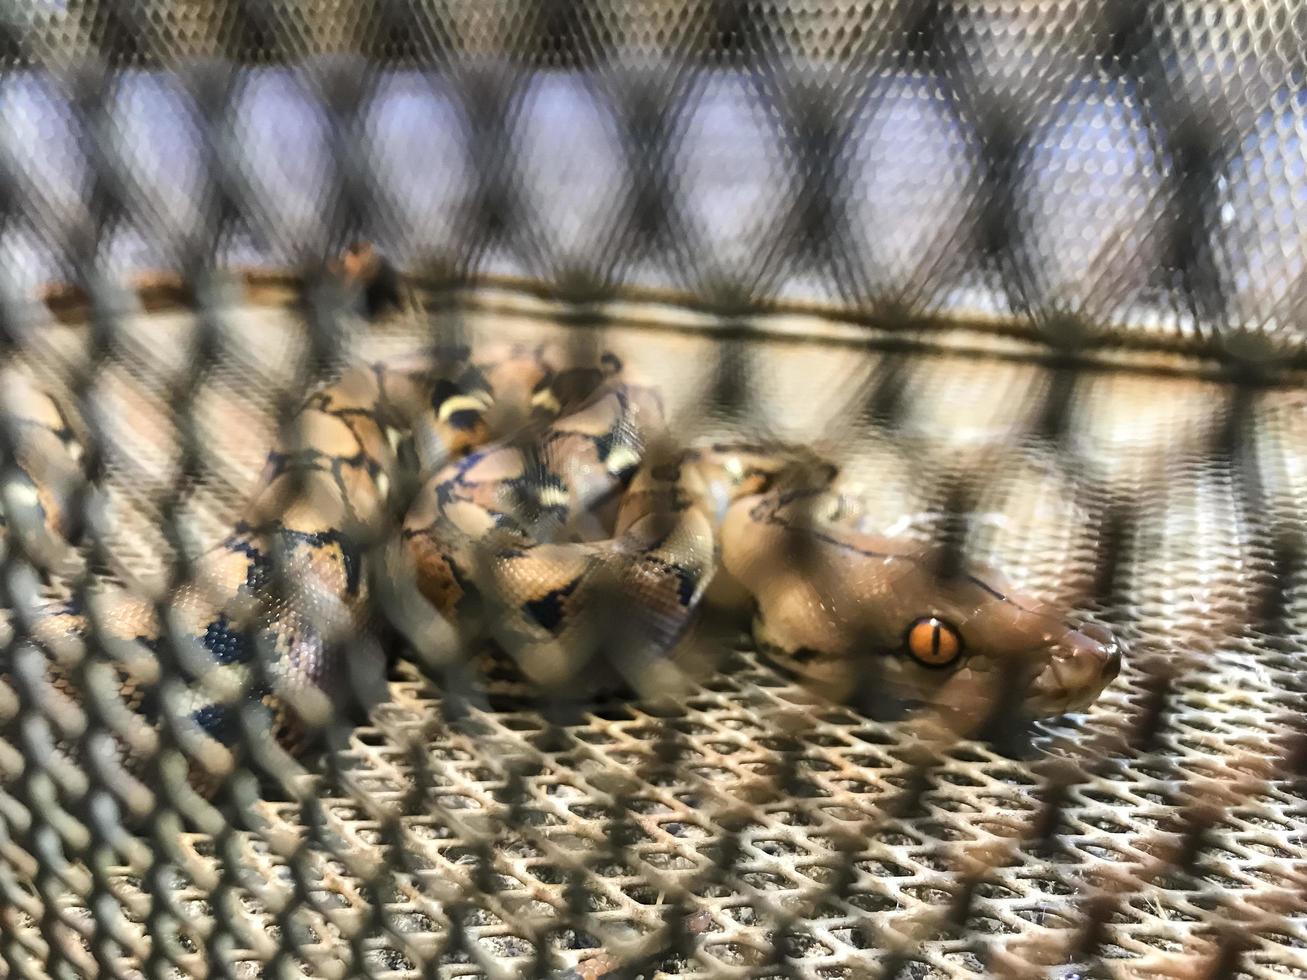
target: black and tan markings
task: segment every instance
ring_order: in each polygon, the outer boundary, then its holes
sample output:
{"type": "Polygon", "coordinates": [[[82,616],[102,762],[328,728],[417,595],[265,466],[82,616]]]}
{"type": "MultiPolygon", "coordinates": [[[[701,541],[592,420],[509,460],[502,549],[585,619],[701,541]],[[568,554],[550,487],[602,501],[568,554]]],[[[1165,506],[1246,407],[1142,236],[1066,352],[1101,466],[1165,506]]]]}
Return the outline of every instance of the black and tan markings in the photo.
{"type": "MultiPolygon", "coordinates": [[[[312,726],[298,717],[306,692],[335,696],[346,643],[369,625],[369,548],[393,534],[392,494],[405,461],[396,446],[413,445],[419,489],[399,532],[416,586],[439,613],[463,626],[474,612],[481,631],[515,662],[516,678],[555,692],[578,686],[618,625],[632,663],[651,663],[678,642],[715,574],[735,579],[756,598],[758,641],[802,659],[836,662],[865,641],[857,629],[881,630],[880,648],[894,648],[941,675],[1017,652],[1045,651],[1051,663],[1067,645],[1066,630],[1039,607],[1020,602],[978,577],[939,583],[903,542],[881,542],[837,526],[813,527],[790,512],[835,477],[833,466],[806,467],[795,483],[793,462],[768,446],[718,445],[688,452],[666,452],[663,407],[658,391],[626,380],[620,360],[606,356],[595,367],[569,368],[558,350],[507,345],[480,353],[449,350],[361,365],[308,397],[267,460],[262,488],[228,538],[198,563],[198,576],[169,599],[172,636],[194,646],[183,718],[202,740],[229,745],[241,704],[266,704],[287,744],[303,744],[312,726]],[[839,573],[821,588],[786,565],[785,532],[808,532],[839,573]],[[495,443],[497,413],[527,426],[495,443]]],[[[164,636],[148,602],[125,598],[95,617],[101,629],[142,649],[142,660],[117,665],[122,699],[152,721],[160,709],[148,667],[164,636]]],[[[50,650],[89,632],[86,611],[70,605],[44,608],[34,637],[50,650]]],[[[1053,698],[1094,696],[1103,683],[1082,664],[1059,680],[1053,698]]],[[[38,430],[70,459],[63,415],[42,409],[38,430]]],[[[61,527],[53,504],[42,512],[53,533],[61,527]]],[[[23,472],[39,487],[44,472],[34,463],[23,472]]]]}

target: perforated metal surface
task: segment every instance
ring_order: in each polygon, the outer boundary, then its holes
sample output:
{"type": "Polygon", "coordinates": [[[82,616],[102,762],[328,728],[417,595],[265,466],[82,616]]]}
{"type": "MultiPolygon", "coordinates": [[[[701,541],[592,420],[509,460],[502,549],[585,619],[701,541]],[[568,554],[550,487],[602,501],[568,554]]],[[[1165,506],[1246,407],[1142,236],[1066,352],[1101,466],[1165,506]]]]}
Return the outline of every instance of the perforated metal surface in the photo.
{"type": "MultiPolygon", "coordinates": [[[[668,395],[676,438],[761,434],[813,446],[861,475],[880,526],[928,541],[964,526],[967,552],[1003,569],[1019,588],[1110,621],[1131,645],[1123,676],[1088,714],[1042,724],[1032,748],[999,724],[995,741],[928,750],[913,727],[820,701],[729,636],[703,647],[668,703],[617,702],[587,712],[491,710],[450,681],[446,650],[414,640],[402,596],[380,591],[378,629],[351,643],[352,679],[370,714],[332,719],[323,752],[293,761],[256,727],[245,732],[208,803],[186,785],[187,754],[165,730],[140,783],[103,762],[110,736],[134,731],[96,697],[97,645],[73,674],[70,707],[42,679],[12,677],[20,634],[0,648],[0,977],[679,975],[824,978],[974,976],[1266,977],[1307,975],[1306,741],[1307,390],[1300,375],[1306,198],[1301,6],[1289,0],[973,0],[556,2],[46,0],[0,12],[0,358],[25,363],[76,410],[90,459],[105,468],[104,501],[85,499],[88,539],[53,591],[117,580],[159,595],[178,573],[177,554],[215,541],[252,490],[282,412],[335,365],[439,341],[563,338],[582,354],[610,346],[668,395]],[[421,285],[426,308],[367,326],[322,271],[347,240],[373,240],[421,285]],[[251,266],[261,287],[244,293],[226,276],[251,266]],[[51,743],[57,731],[75,742],[71,763],[51,743]],[[140,298],[121,288],[137,273],[150,280],[140,298]]],[[[0,570],[4,605],[23,593],[30,567],[9,547],[0,570]]]]}
{"type": "MultiPolygon", "coordinates": [[[[1307,809],[1291,775],[1272,768],[1300,712],[1302,658],[1291,579],[1279,627],[1251,625],[1276,573],[1264,514],[1296,514],[1303,393],[1289,388],[1258,393],[1249,409],[1251,468],[1212,455],[1238,394],[1220,383],[1126,371],[1085,374],[1072,385],[1065,449],[1018,448],[1054,383],[1046,367],[964,354],[912,355],[898,367],[908,409],[893,431],[862,426],[856,447],[840,436],[853,411],[844,393],[864,391],[890,356],[861,344],[756,338],[737,343],[756,398],[744,417],[796,440],[820,436],[875,467],[887,519],[918,512],[929,530],[933,474],[963,466],[996,474],[982,500],[972,546],[1030,588],[1074,603],[1090,591],[1109,506],[1136,497],[1146,504],[1123,541],[1117,598],[1134,651],[1122,681],[1086,716],[1047,727],[1034,760],[1008,759],[993,747],[965,742],[942,759],[918,760],[904,728],[821,702],[749,654],[730,657],[680,704],[620,704],[570,720],[451,706],[413,664],[396,666],[385,700],[339,751],[314,760],[303,778],[278,765],[282,786],[303,793],[303,803],[248,802],[233,825],[203,833],[158,814],[163,825],[93,875],[40,872],[42,854],[7,842],[8,968],[40,974],[50,941],[69,966],[95,972],[77,923],[118,973],[244,971],[376,976],[469,975],[576,966],[584,972],[635,962],[670,975],[737,974],[963,976],[1045,967],[1126,976],[1185,976],[1217,958],[1232,924],[1243,943],[1238,976],[1279,976],[1307,970],[1299,899],[1307,809]],[[1140,739],[1151,662],[1177,670],[1152,736],[1140,739]],[[967,392],[967,426],[928,395],[967,392]],[[1249,512],[1242,479],[1260,472],[1264,512],[1249,512]],[[811,398],[811,377],[841,378],[827,400],[811,398]],[[1192,849],[1188,871],[1175,854],[1192,849]]],[[[195,403],[213,406],[212,431],[265,432],[267,396],[290,378],[302,338],[294,317],[270,308],[231,309],[231,362],[213,373],[195,403]]],[[[148,446],[169,441],[147,414],[123,415],[122,465],[111,464],[116,552],[143,574],[164,550],[149,503],[171,464],[148,446]]],[[[666,385],[673,415],[689,423],[703,380],[685,376],[687,364],[712,365],[720,339],[647,327],[606,329],[601,340],[666,385]]],[[[256,475],[263,447],[243,437],[213,463],[229,480],[201,485],[188,508],[213,535],[256,475]]],[[[460,318],[469,338],[565,338],[569,331],[530,318],[481,314],[460,318]]],[[[163,316],[123,327],[124,349],[152,350],[165,335],[184,347],[189,319],[163,316]]],[[[148,356],[102,382],[108,392],[157,387],[160,361],[148,356]]],[[[362,339],[371,356],[415,342],[410,320],[362,339]]],[[[49,330],[48,350],[76,349],[78,333],[49,330]]],[[[219,815],[176,799],[201,826],[219,815]]],[[[23,812],[6,791],[6,814],[23,812]]]]}

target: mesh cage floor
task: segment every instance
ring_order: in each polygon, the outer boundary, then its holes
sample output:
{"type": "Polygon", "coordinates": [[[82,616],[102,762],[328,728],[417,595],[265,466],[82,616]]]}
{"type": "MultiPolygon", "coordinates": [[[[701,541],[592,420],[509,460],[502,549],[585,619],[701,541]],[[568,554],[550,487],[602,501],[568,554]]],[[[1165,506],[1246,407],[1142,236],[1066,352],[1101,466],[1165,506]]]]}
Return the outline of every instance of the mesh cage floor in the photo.
{"type": "MultiPolygon", "coordinates": [[[[1069,420],[1060,441],[1011,438],[1037,429],[1060,373],[996,345],[992,352],[891,352],[832,330],[722,337],[706,330],[608,326],[597,340],[664,384],[674,424],[715,436],[742,426],[839,448],[844,462],[872,467],[888,515],[913,514],[926,535],[948,472],[987,473],[971,547],[1028,587],[1069,602],[1084,594],[1115,511],[1135,503],[1134,527],[1118,530],[1115,593],[1132,651],[1122,676],[1087,714],[1043,724],[1025,757],[974,741],[923,761],[909,728],[823,702],[749,651],[734,653],[677,705],[620,702],[574,718],[448,703],[417,665],[401,659],[370,719],[292,778],[298,798],[233,794],[217,819],[196,802],[173,798],[143,837],[88,846],[87,825],[55,785],[43,798],[7,759],[0,791],[4,975],[494,976],[538,972],[835,977],[1016,975],[1209,976],[1289,976],[1307,973],[1307,929],[1300,902],[1307,809],[1301,777],[1274,769],[1303,713],[1301,569],[1284,566],[1277,535],[1302,528],[1307,394],[1292,388],[1246,392],[1199,376],[1114,366],[1076,374],[1059,399],[1069,420]],[[752,399],[732,416],[698,412],[695,394],[724,372],[744,374],[752,399]],[[893,427],[849,423],[891,364],[904,408],[893,427]],[[1214,451],[1231,425],[1247,427],[1236,456],[1214,451]],[[963,425],[934,393],[967,401],[963,425]],[[1170,668],[1159,709],[1156,663],[1170,668]],[[1278,587],[1275,616],[1259,611],[1278,587]]],[[[158,534],[157,490],[175,480],[178,438],[161,394],[195,326],[191,315],[162,312],[122,320],[116,355],[94,384],[117,428],[106,431],[107,489],[119,574],[150,578],[167,560],[168,542],[158,534]]],[[[195,419],[217,450],[183,507],[198,538],[215,538],[252,485],[274,433],[273,397],[294,379],[306,345],[295,313],[266,303],[222,312],[231,341],[195,395],[195,419]]],[[[457,316],[468,340],[596,339],[592,328],[558,327],[539,317],[471,311],[457,316]]],[[[88,340],[81,329],[49,326],[34,349],[34,368],[55,389],[88,340]]],[[[411,314],[354,337],[368,357],[411,348],[427,333],[411,314]]]]}

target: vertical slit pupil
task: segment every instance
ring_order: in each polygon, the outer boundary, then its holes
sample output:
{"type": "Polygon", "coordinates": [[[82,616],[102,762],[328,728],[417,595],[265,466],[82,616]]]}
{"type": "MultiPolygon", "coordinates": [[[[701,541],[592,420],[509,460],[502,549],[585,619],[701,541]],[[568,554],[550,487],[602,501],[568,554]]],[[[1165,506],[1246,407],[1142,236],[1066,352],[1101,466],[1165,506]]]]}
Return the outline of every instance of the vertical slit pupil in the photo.
{"type": "Polygon", "coordinates": [[[945,665],[952,662],[958,656],[960,643],[959,639],[948,624],[936,617],[931,616],[921,618],[914,623],[909,632],[907,642],[911,654],[921,662],[932,665],[945,665]]]}

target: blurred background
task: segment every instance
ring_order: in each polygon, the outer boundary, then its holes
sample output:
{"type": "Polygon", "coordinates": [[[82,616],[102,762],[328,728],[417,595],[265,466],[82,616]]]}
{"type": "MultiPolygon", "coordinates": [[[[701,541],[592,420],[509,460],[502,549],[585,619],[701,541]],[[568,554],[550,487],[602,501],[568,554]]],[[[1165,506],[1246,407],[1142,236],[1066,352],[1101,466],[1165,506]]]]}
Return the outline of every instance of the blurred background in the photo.
{"type": "Polygon", "coordinates": [[[4,159],[12,187],[3,239],[10,276],[26,287],[59,269],[66,239],[98,227],[98,261],[122,270],[170,267],[180,252],[215,250],[224,262],[285,265],[328,250],[344,229],[372,239],[406,268],[464,277],[524,278],[578,302],[642,288],[729,310],[802,303],[896,321],[965,317],[1034,331],[1052,340],[1202,341],[1252,357],[1266,336],[1293,350],[1302,270],[1302,13],[1294,3],[943,2],[907,0],[819,5],[702,0],[673,3],[428,3],[391,0],[375,3],[31,3],[4,14],[4,159]]]}

